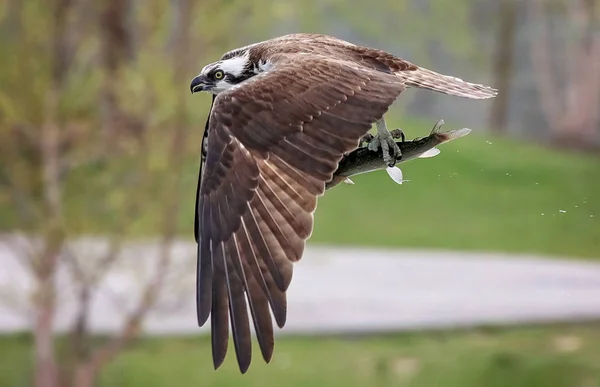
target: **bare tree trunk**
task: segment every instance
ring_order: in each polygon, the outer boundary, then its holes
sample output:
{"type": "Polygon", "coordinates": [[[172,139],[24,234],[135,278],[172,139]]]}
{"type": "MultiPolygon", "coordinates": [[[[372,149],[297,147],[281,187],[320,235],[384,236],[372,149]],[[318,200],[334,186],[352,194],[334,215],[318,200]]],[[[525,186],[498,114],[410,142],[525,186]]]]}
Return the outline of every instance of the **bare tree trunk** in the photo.
{"type": "Polygon", "coordinates": [[[600,121],[598,110],[600,105],[600,37],[596,32],[598,28],[598,17],[596,13],[596,2],[592,0],[565,0],[568,19],[575,28],[577,36],[575,41],[570,44],[567,55],[572,58],[566,92],[566,108],[555,137],[556,141],[574,148],[593,148],[599,145],[592,142],[597,132],[600,121]]]}
{"type": "Polygon", "coordinates": [[[554,141],[564,147],[580,149],[594,149],[599,146],[597,129],[600,124],[600,116],[597,109],[600,104],[600,37],[597,33],[599,18],[595,0],[564,0],[566,12],[564,16],[574,29],[574,36],[568,37],[565,51],[553,49],[550,39],[546,20],[549,16],[547,5],[543,0],[533,0],[529,3],[531,14],[541,27],[539,40],[532,43],[531,55],[543,110],[554,141]],[[556,81],[559,76],[549,64],[556,63],[565,63],[565,86],[559,87],[556,81]]]}
{"type": "Polygon", "coordinates": [[[490,125],[492,130],[497,133],[502,133],[506,131],[508,116],[508,108],[510,97],[510,85],[513,74],[514,50],[515,46],[517,13],[517,0],[500,0],[499,5],[500,9],[499,24],[496,43],[496,55],[494,63],[495,84],[502,92],[494,99],[494,103],[492,108],[490,125]]]}
{"type": "Polygon", "coordinates": [[[117,101],[117,91],[119,83],[119,71],[123,63],[130,57],[131,42],[130,31],[127,27],[127,19],[129,11],[127,1],[119,0],[107,0],[103,2],[99,20],[100,24],[101,38],[101,58],[104,78],[101,93],[100,102],[102,125],[102,130],[105,140],[105,147],[110,147],[109,142],[117,130],[120,121],[123,117],[117,101]]]}
{"type": "Polygon", "coordinates": [[[92,368],[90,364],[84,363],[77,367],[75,373],[73,383],[73,387],[94,387],[96,378],[96,371],[92,368]]]}
{"type": "Polygon", "coordinates": [[[46,96],[45,107],[45,118],[41,132],[40,150],[42,155],[41,164],[43,181],[44,207],[45,216],[48,221],[44,233],[44,248],[40,255],[33,261],[33,268],[37,284],[35,299],[36,308],[35,325],[35,387],[54,387],[58,385],[58,375],[55,358],[53,330],[53,321],[55,310],[55,276],[63,243],[65,239],[62,215],[62,196],[60,178],[60,134],[57,118],[57,112],[68,64],[68,57],[66,37],[66,29],[67,17],[71,4],[71,0],[55,0],[53,6],[54,27],[52,38],[52,85],[46,96]]]}
{"type": "Polygon", "coordinates": [[[61,193],[59,179],[58,129],[55,116],[58,102],[58,92],[55,88],[48,93],[47,104],[46,121],[42,128],[41,144],[44,188],[44,195],[45,211],[48,218],[48,224],[44,242],[45,248],[40,257],[34,261],[34,270],[37,282],[37,287],[35,299],[36,307],[35,340],[36,356],[36,387],[56,387],[57,377],[53,341],[53,321],[55,306],[55,274],[64,237],[62,225],[61,193]]]}
{"type": "Polygon", "coordinates": [[[556,80],[552,72],[550,52],[550,42],[549,29],[546,22],[546,18],[543,0],[531,0],[530,5],[532,16],[534,21],[539,24],[539,35],[538,40],[532,42],[532,46],[530,51],[534,68],[534,74],[540,95],[542,111],[550,125],[558,121],[562,108],[560,95],[556,80]]]}
{"type": "Polygon", "coordinates": [[[19,36],[21,28],[21,18],[24,2],[20,0],[8,0],[6,7],[6,15],[5,17],[0,25],[0,31],[4,36],[9,37],[14,37],[19,36]]]}

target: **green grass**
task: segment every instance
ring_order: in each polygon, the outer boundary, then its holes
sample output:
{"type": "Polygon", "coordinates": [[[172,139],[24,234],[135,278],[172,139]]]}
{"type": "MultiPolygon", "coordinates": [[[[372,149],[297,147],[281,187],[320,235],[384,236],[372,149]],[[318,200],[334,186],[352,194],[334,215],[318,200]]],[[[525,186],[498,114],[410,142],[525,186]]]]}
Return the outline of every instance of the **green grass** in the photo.
{"type": "MultiPolygon", "coordinates": [[[[182,386],[255,386],[259,387],[280,386],[330,386],[493,387],[600,387],[600,330],[597,325],[570,326],[525,327],[508,329],[484,329],[455,332],[412,333],[354,338],[345,337],[283,337],[277,340],[275,352],[271,365],[264,364],[257,351],[250,369],[246,375],[240,375],[236,365],[232,346],[222,368],[214,372],[210,356],[208,337],[147,339],[138,343],[109,365],[103,373],[101,386],[154,387],[175,385],[182,386]]],[[[30,377],[30,339],[22,337],[6,337],[0,339],[0,356],[3,360],[0,367],[0,385],[10,387],[26,386],[30,377]]]]}
{"type": "MultiPolygon", "coordinates": [[[[315,229],[309,244],[326,244],[498,251],[595,258],[600,258],[600,157],[558,151],[514,140],[487,137],[475,131],[465,138],[440,146],[442,154],[430,159],[418,159],[400,165],[410,183],[396,185],[383,170],[354,177],[355,185],[342,184],[329,191],[320,199],[315,218],[315,229]]],[[[136,188],[126,177],[138,167],[131,165],[120,167],[123,178],[108,184],[102,182],[110,175],[110,171],[80,170],[70,176],[66,206],[67,220],[73,230],[83,233],[101,233],[110,231],[116,215],[124,212],[110,207],[110,201],[118,202],[140,190],[139,200],[145,203],[144,209],[132,220],[134,236],[151,236],[160,227],[160,188],[168,183],[163,175],[145,186],[136,188]],[[109,193],[101,194],[96,184],[106,184],[109,193]],[[109,199],[108,206],[98,204],[98,196],[109,199]]],[[[199,155],[194,152],[189,158],[183,170],[179,228],[182,237],[192,241],[195,193],[199,155]]],[[[408,138],[426,135],[432,123],[402,120],[408,138]]],[[[9,229],[14,222],[11,209],[0,205],[0,229],[9,229]]],[[[172,176],[174,171],[158,156],[157,164],[172,176]]],[[[445,129],[455,128],[456,123],[447,123],[445,129]]]]}
{"type": "Polygon", "coordinates": [[[559,152],[509,140],[494,139],[473,133],[465,138],[440,146],[441,154],[431,159],[418,159],[400,165],[408,182],[397,186],[383,170],[353,177],[354,185],[343,184],[327,192],[319,203],[312,243],[356,244],[395,247],[423,247],[468,250],[486,250],[600,258],[600,158],[559,152]]]}

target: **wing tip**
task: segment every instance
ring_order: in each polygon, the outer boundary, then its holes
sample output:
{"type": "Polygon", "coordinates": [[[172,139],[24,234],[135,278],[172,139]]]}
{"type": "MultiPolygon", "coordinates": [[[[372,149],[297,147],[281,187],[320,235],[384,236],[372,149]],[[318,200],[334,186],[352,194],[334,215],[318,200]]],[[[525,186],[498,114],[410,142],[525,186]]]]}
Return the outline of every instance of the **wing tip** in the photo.
{"type": "Polygon", "coordinates": [[[203,313],[200,306],[198,304],[197,306],[197,321],[198,327],[203,327],[206,323],[210,314],[211,313],[203,313]]]}
{"type": "Polygon", "coordinates": [[[215,371],[219,369],[222,365],[224,361],[225,357],[226,356],[222,356],[222,357],[214,352],[213,353],[213,366],[215,371]]]}
{"type": "Polygon", "coordinates": [[[261,347],[261,352],[263,359],[267,365],[268,364],[271,362],[274,350],[274,346],[272,345],[269,349],[265,350],[264,351],[261,347]]]}
{"type": "Polygon", "coordinates": [[[281,329],[285,326],[287,318],[287,305],[280,305],[274,306],[276,305],[272,304],[272,310],[277,326],[281,329]]]}
{"type": "Polygon", "coordinates": [[[250,366],[251,362],[251,356],[247,356],[242,357],[238,356],[238,367],[240,371],[241,374],[246,374],[250,366]]]}
{"type": "Polygon", "coordinates": [[[224,345],[218,344],[216,341],[215,333],[213,330],[212,356],[214,370],[219,369],[223,364],[226,357],[228,344],[228,340],[225,341],[224,345]]]}
{"type": "Polygon", "coordinates": [[[209,316],[211,315],[212,305],[212,297],[205,297],[202,299],[203,294],[200,288],[198,286],[196,293],[196,311],[198,328],[204,326],[208,320],[209,316]]]}

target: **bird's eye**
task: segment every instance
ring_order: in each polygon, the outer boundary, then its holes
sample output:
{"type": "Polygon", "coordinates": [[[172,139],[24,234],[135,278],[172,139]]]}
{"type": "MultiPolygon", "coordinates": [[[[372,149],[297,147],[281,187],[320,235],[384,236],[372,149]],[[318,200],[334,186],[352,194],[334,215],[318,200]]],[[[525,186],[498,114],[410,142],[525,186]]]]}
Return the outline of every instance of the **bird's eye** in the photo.
{"type": "Polygon", "coordinates": [[[214,73],[214,78],[217,79],[221,79],[223,78],[224,74],[222,70],[219,70],[214,73]]]}

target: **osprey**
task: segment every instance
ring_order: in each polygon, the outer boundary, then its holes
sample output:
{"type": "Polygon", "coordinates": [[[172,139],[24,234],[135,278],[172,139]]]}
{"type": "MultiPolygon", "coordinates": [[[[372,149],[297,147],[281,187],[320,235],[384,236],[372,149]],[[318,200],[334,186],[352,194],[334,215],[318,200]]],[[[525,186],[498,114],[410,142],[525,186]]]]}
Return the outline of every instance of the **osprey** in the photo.
{"type": "Polygon", "coordinates": [[[356,45],[327,35],[296,33],[253,44],[227,52],[216,62],[206,65],[190,84],[191,93],[206,91],[214,95],[204,134],[196,200],[195,235],[197,246],[197,319],[200,327],[211,317],[212,358],[215,370],[221,365],[227,352],[230,323],[239,370],[245,374],[251,362],[251,337],[249,311],[263,359],[268,363],[272,357],[274,341],[271,311],[277,325],[282,328],[286,321],[286,291],[292,279],[293,264],[301,259],[305,245],[313,230],[313,216],[317,203],[343,156],[357,148],[362,137],[376,124],[377,133],[368,146],[372,151],[382,147],[385,162],[391,167],[402,154],[386,127],[384,115],[400,94],[409,86],[467,98],[482,99],[494,97],[497,93],[495,89],[431,71],[380,50],[356,45]]]}

